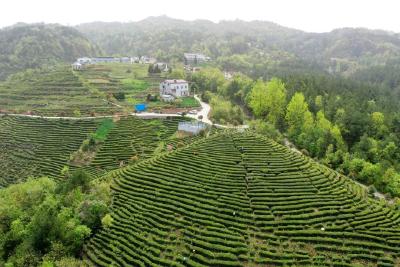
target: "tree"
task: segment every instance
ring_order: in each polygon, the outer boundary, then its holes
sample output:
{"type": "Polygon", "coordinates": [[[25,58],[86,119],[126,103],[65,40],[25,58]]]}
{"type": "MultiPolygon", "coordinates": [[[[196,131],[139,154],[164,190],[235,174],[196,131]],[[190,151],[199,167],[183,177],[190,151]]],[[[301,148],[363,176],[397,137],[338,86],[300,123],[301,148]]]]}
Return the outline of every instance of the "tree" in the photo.
{"type": "Polygon", "coordinates": [[[111,227],[113,223],[113,219],[114,220],[110,214],[106,214],[102,219],[101,221],[104,228],[107,229],[111,227]]]}
{"type": "Polygon", "coordinates": [[[267,105],[268,100],[266,84],[260,79],[254,84],[254,85],[248,97],[248,104],[249,106],[257,117],[263,117],[267,114],[268,108],[268,103],[267,105]]]}
{"type": "Polygon", "coordinates": [[[270,123],[276,126],[280,123],[283,117],[286,103],[286,92],[285,85],[280,79],[274,78],[268,82],[266,87],[267,91],[267,103],[268,113],[267,118],[270,123]]]}
{"type": "Polygon", "coordinates": [[[61,191],[66,192],[79,187],[82,191],[86,191],[89,190],[89,182],[92,178],[88,173],[81,169],[78,169],[71,174],[68,180],[66,180],[64,184],[60,185],[61,191]]]}
{"type": "Polygon", "coordinates": [[[385,124],[385,118],[383,113],[379,112],[373,112],[371,115],[371,125],[372,135],[378,138],[382,138],[386,133],[387,135],[388,129],[385,124]]]}
{"type": "Polygon", "coordinates": [[[385,173],[383,177],[383,182],[386,187],[386,191],[387,191],[393,196],[399,197],[400,195],[400,174],[396,172],[397,171],[393,168],[389,168],[385,173]]]}
{"type": "Polygon", "coordinates": [[[305,101],[304,95],[301,93],[296,93],[291,100],[287,106],[286,119],[288,126],[288,133],[290,137],[297,138],[299,137],[301,133],[304,133],[310,130],[313,126],[313,117],[311,113],[308,108],[308,104],[305,101]]]}
{"type": "Polygon", "coordinates": [[[153,67],[153,65],[151,64],[149,64],[148,69],[148,73],[153,73],[154,72],[153,67]]]}
{"type": "Polygon", "coordinates": [[[199,90],[204,91],[208,90],[214,92],[216,92],[219,88],[223,86],[225,82],[225,79],[223,73],[217,68],[205,68],[200,71],[193,74],[192,77],[192,82],[196,83],[199,88],[199,90]]]}
{"type": "Polygon", "coordinates": [[[161,71],[158,65],[159,64],[155,64],[154,66],[153,64],[153,73],[161,73],[161,71]]]}
{"type": "Polygon", "coordinates": [[[171,79],[185,79],[185,73],[183,69],[179,68],[175,68],[173,71],[169,72],[168,77],[171,79]]]}
{"type": "Polygon", "coordinates": [[[347,147],[342,136],[340,129],[337,125],[335,125],[330,129],[330,133],[335,141],[336,147],[337,150],[346,151],[347,151],[347,147]]]}
{"type": "Polygon", "coordinates": [[[322,157],[324,156],[328,146],[330,142],[330,131],[332,126],[330,121],[326,119],[325,115],[324,115],[323,111],[319,111],[316,116],[315,125],[313,129],[314,136],[311,137],[315,138],[315,140],[314,145],[315,143],[315,151],[312,151],[312,154],[318,156],[318,157],[322,157]]]}
{"type": "Polygon", "coordinates": [[[123,92],[115,92],[114,94],[113,92],[113,96],[116,100],[120,101],[124,101],[125,99],[125,93],[123,92]]]}
{"type": "Polygon", "coordinates": [[[227,86],[226,91],[225,91],[227,96],[234,100],[243,104],[245,103],[245,99],[251,90],[253,85],[253,80],[248,77],[248,76],[241,74],[235,74],[232,79],[227,86]]]}
{"type": "Polygon", "coordinates": [[[81,111],[79,109],[75,109],[73,112],[74,116],[76,117],[80,117],[81,115],[81,111]]]}
{"type": "Polygon", "coordinates": [[[321,95],[317,95],[315,98],[315,107],[316,107],[318,111],[323,110],[323,97],[321,95]]]}

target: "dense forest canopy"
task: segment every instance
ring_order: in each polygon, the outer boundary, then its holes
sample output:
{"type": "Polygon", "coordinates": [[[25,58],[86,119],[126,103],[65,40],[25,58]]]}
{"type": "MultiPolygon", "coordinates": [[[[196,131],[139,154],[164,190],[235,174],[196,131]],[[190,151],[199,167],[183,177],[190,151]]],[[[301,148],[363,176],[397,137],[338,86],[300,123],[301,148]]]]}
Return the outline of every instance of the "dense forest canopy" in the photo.
{"type": "Polygon", "coordinates": [[[130,56],[151,55],[162,61],[182,62],[183,53],[192,51],[204,53],[212,58],[214,63],[225,70],[240,71],[254,78],[263,77],[267,79],[287,71],[301,73],[322,73],[339,74],[360,79],[367,77],[374,80],[382,79],[382,75],[389,76],[383,72],[377,77],[369,77],[370,70],[385,68],[386,63],[397,66],[400,56],[400,41],[399,34],[377,30],[371,30],[359,28],[344,28],[325,33],[310,33],[285,27],[266,21],[253,21],[249,22],[238,20],[215,23],[206,20],[185,21],[162,16],[160,17],[150,17],[142,21],[125,23],[115,22],[95,22],[78,25],[74,28],[57,25],[35,24],[31,25],[19,24],[0,30],[0,79],[3,79],[10,74],[23,69],[37,67],[58,62],[70,62],[79,56],[104,55],[125,55],[130,56]]]}
{"type": "Polygon", "coordinates": [[[315,70],[316,65],[331,73],[350,75],[357,70],[373,66],[380,66],[389,60],[400,56],[400,39],[398,34],[383,31],[358,28],[347,28],[339,29],[326,33],[309,33],[281,26],[272,22],[260,21],[247,22],[239,20],[214,23],[206,20],[184,21],[161,16],[162,17],[153,17],[137,22],[123,23],[113,22],[115,23],[96,22],[79,25],[75,27],[109,54],[151,54],[162,60],[181,60],[183,52],[192,51],[202,52],[215,59],[223,66],[229,69],[242,71],[248,67],[252,67],[269,62],[264,67],[275,69],[283,65],[289,65],[293,68],[303,68],[315,70]]]}
{"type": "Polygon", "coordinates": [[[54,24],[18,24],[0,30],[0,80],[5,78],[10,74],[29,68],[34,68],[61,63],[70,63],[78,57],[82,55],[94,55],[99,53],[99,49],[78,31],[72,28],[54,24]]]}

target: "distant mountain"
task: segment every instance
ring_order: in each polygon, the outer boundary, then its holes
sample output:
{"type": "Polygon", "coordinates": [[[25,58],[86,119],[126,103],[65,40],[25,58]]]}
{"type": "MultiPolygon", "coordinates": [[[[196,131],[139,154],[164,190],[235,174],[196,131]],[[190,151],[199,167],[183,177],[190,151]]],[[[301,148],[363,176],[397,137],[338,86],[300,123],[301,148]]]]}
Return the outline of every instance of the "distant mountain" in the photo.
{"type": "Polygon", "coordinates": [[[49,64],[56,64],[62,62],[71,62],[78,57],[82,55],[94,55],[100,52],[97,46],[93,45],[84,35],[73,28],[54,24],[20,24],[9,27],[0,29],[0,79],[5,79],[8,75],[24,69],[40,67],[49,64]]]}
{"type": "Polygon", "coordinates": [[[223,21],[219,23],[215,23],[205,20],[185,21],[171,18],[164,16],[158,17],[150,17],[144,20],[137,22],[122,23],[116,22],[95,22],[78,25],[76,28],[83,33],[90,39],[102,47],[107,53],[114,54],[162,54],[168,57],[180,56],[183,51],[193,51],[204,52],[214,57],[223,56],[246,52],[248,47],[252,43],[265,43],[268,45],[274,45],[287,38],[293,38],[303,32],[283,27],[274,23],[257,21],[251,22],[246,22],[238,20],[234,21],[223,21]]]}
{"type": "Polygon", "coordinates": [[[220,62],[223,66],[235,69],[235,65],[230,61],[238,61],[237,57],[233,59],[228,57],[241,55],[245,63],[256,65],[263,61],[269,61],[273,67],[276,63],[286,65],[310,65],[331,73],[350,75],[358,70],[384,64],[390,59],[400,57],[400,35],[384,31],[359,28],[349,28],[339,29],[326,33],[309,33],[281,26],[272,22],[260,21],[247,22],[239,20],[215,23],[206,20],[186,21],[174,19],[164,16],[159,17],[150,17],[139,22],[119,23],[96,22],[78,25],[76,28],[94,42],[98,44],[106,53],[118,55],[137,55],[150,54],[164,60],[180,60],[183,52],[192,51],[202,52],[216,59],[221,58],[220,62]]]}
{"type": "MultiPolygon", "coordinates": [[[[207,20],[186,21],[162,16],[158,17],[150,17],[141,21],[125,23],[115,22],[95,22],[78,25],[75,28],[52,24],[18,24],[0,30],[0,79],[4,79],[10,74],[23,69],[39,67],[43,65],[70,62],[80,56],[89,56],[97,54],[112,55],[150,55],[164,61],[182,62],[183,53],[190,51],[203,53],[213,58],[213,63],[224,69],[234,71],[241,71],[254,77],[262,77],[266,78],[284,73],[301,72],[312,72],[338,74],[357,78],[369,76],[371,71],[384,67],[389,62],[400,62],[400,35],[396,33],[358,28],[344,28],[325,33],[311,33],[289,28],[268,21],[253,21],[249,22],[238,20],[215,23],[207,20]]],[[[388,79],[382,75],[385,71],[381,71],[381,75],[375,79],[388,79]]]]}

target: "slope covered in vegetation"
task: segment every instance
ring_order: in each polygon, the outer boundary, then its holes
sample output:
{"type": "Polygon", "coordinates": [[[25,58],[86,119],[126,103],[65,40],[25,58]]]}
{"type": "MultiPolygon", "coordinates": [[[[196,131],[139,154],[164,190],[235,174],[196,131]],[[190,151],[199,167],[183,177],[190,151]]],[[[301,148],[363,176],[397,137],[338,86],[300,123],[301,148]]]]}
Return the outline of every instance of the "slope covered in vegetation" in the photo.
{"type": "Polygon", "coordinates": [[[61,179],[61,169],[67,164],[70,154],[79,148],[84,139],[97,128],[97,122],[93,120],[81,120],[77,121],[63,120],[48,120],[37,118],[36,119],[19,117],[1,116],[0,121],[0,188],[9,184],[21,182],[31,176],[35,177],[48,176],[61,179]]]}
{"type": "Polygon", "coordinates": [[[364,190],[350,180],[270,140],[251,133],[222,133],[204,139],[176,151],[158,156],[112,173],[114,197],[111,213],[102,231],[95,235],[85,247],[84,259],[87,263],[102,266],[251,266],[257,265],[278,266],[397,266],[400,262],[400,213],[370,198],[364,190]]]}
{"type": "Polygon", "coordinates": [[[267,74],[276,74],[289,69],[293,71],[314,71],[319,72],[319,67],[326,71],[348,75],[361,68],[383,64],[389,60],[400,56],[400,39],[398,34],[381,31],[348,28],[335,30],[328,33],[309,33],[281,26],[272,22],[262,21],[255,21],[247,22],[238,20],[215,23],[206,20],[186,21],[161,16],[148,18],[139,22],[117,23],[94,22],[80,25],[75,27],[109,54],[153,55],[162,60],[176,60],[181,61],[184,52],[196,51],[204,53],[211,57],[221,66],[228,70],[247,71],[257,77],[267,74]]]}
{"type": "Polygon", "coordinates": [[[132,117],[82,120],[52,119],[6,116],[0,116],[0,266],[83,266],[80,261],[83,243],[89,237],[101,229],[109,217],[108,210],[112,201],[110,189],[111,176],[102,177],[106,172],[138,163],[160,153],[181,147],[199,137],[180,136],[176,133],[178,122],[185,119],[177,118],[160,120],[154,119],[144,120],[132,117]]]}
{"type": "Polygon", "coordinates": [[[145,120],[139,119],[132,117],[126,117],[115,123],[115,127],[109,131],[105,140],[98,148],[95,156],[89,164],[84,167],[86,171],[96,176],[104,174],[108,171],[117,169],[126,165],[136,163],[144,159],[154,156],[154,153],[164,152],[169,144],[176,148],[180,142],[185,142],[185,139],[176,138],[175,134],[178,128],[179,121],[185,121],[185,119],[179,118],[174,118],[162,120],[157,119],[145,120]]]}
{"type": "Polygon", "coordinates": [[[32,118],[26,117],[0,116],[0,187],[24,181],[29,177],[39,177],[46,176],[60,180],[66,179],[65,174],[82,168],[95,177],[100,176],[108,171],[137,162],[150,157],[157,153],[164,151],[169,144],[174,148],[190,140],[175,137],[179,121],[186,120],[181,118],[174,118],[162,120],[153,119],[145,120],[132,117],[101,119],[73,120],[32,118]]]}
{"type": "Polygon", "coordinates": [[[0,29],[0,80],[4,79],[9,75],[25,69],[57,64],[61,62],[71,63],[77,58],[84,55],[93,56],[100,53],[99,49],[89,41],[86,37],[76,30],[72,28],[55,24],[17,24],[10,27],[0,29]]]}
{"type": "Polygon", "coordinates": [[[105,95],[93,90],[88,86],[84,84],[85,81],[80,79],[68,66],[62,66],[30,70],[18,73],[10,77],[7,81],[0,83],[0,112],[21,113],[29,112],[37,115],[54,116],[90,116],[96,114],[112,114],[121,110],[121,109],[105,101],[105,95]]]}

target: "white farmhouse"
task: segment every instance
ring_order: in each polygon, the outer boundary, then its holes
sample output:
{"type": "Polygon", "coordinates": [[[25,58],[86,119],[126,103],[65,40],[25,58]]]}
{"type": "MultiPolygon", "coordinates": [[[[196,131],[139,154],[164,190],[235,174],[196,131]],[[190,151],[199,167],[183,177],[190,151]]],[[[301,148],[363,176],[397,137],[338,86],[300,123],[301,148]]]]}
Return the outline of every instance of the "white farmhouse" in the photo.
{"type": "Polygon", "coordinates": [[[185,65],[196,65],[196,64],[208,61],[212,60],[210,58],[210,57],[205,56],[204,54],[194,53],[184,53],[184,61],[185,65]]]}
{"type": "Polygon", "coordinates": [[[82,70],[83,68],[82,69],[83,65],[81,63],[77,62],[76,62],[71,65],[73,70],[82,70]]]}
{"type": "Polygon", "coordinates": [[[76,62],[82,64],[82,65],[85,64],[90,64],[92,60],[90,59],[92,58],[85,57],[81,57],[83,58],[78,58],[76,62]]]}
{"type": "Polygon", "coordinates": [[[180,97],[189,96],[189,86],[187,81],[183,80],[166,80],[160,83],[160,95],[171,95],[178,98],[180,97]]]}

